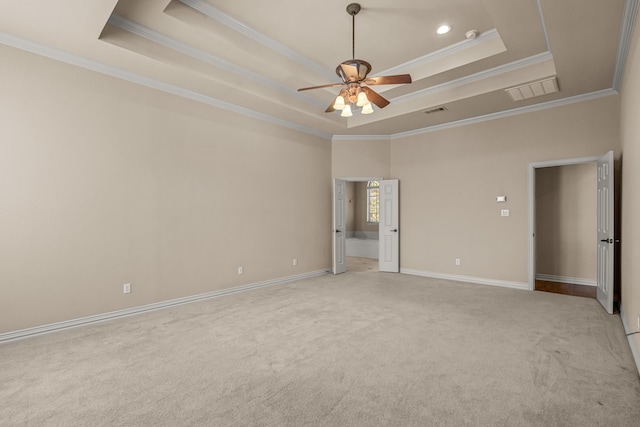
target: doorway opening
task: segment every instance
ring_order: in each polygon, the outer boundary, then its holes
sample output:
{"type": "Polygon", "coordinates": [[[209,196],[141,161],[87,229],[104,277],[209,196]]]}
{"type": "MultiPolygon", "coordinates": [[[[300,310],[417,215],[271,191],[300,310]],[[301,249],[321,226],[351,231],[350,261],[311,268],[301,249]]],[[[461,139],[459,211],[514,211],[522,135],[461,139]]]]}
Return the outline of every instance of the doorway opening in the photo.
{"type": "Polygon", "coordinates": [[[333,180],[333,202],[332,273],[337,274],[344,273],[347,269],[347,257],[352,256],[363,258],[377,259],[378,271],[385,272],[399,272],[399,185],[397,179],[389,179],[385,180],[379,177],[361,177],[357,178],[338,178],[333,180]],[[349,240],[349,250],[347,250],[347,240],[349,240]],[[347,187],[353,188],[350,192],[347,187]]]}
{"type": "Polygon", "coordinates": [[[535,169],[536,239],[535,290],[576,296],[596,298],[597,276],[597,247],[594,242],[597,238],[597,199],[596,195],[597,177],[597,165],[595,161],[568,165],[543,167],[535,169]]]}
{"type": "MultiPolygon", "coordinates": [[[[613,150],[600,157],[587,157],[535,163],[529,164],[529,189],[528,193],[529,209],[528,215],[529,221],[529,267],[528,282],[530,290],[536,290],[536,280],[539,275],[537,259],[539,255],[537,248],[538,244],[543,244],[539,230],[542,234],[547,223],[542,224],[538,219],[538,204],[543,203],[538,200],[536,189],[538,181],[536,172],[546,168],[588,164],[596,164],[596,178],[593,190],[596,196],[596,219],[593,231],[585,231],[585,239],[592,239],[592,245],[596,247],[595,263],[596,267],[596,298],[608,313],[613,314],[614,284],[614,255],[615,251],[614,224],[614,203],[615,199],[614,186],[614,169],[613,150]]],[[[551,274],[557,279],[564,276],[551,274]]],[[[546,237],[553,241],[557,236],[546,237]]],[[[570,281],[575,281],[576,277],[570,277],[570,281]]],[[[572,222],[571,215],[567,221],[572,222]]]]}
{"type": "Polygon", "coordinates": [[[379,254],[379,185],[380,179],[364,179],[346,182],[346,197],[345,210],[347,270],[358,268],[365,264],[367,259],[378,262],[379,254]]]}

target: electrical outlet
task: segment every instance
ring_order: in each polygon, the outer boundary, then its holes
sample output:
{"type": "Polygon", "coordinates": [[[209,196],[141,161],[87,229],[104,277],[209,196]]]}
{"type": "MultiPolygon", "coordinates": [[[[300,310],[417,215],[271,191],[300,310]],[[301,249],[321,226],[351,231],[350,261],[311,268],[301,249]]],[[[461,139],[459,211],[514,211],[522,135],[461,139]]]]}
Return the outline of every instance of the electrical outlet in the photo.
{"type": "Polygon", "coordinates": [[[239,266],[237,270],[238,274],[238,275],[242,275],[243,273],[243,268],[241,265],[240,268],[239,266]]]}
{"type": "Polygon", "coordinates": [[[294,258],[293,261],[293,266],[297,266],[298,262],[298,260],[294,258]]]}
{"type": "Polygon", "coordinates": [[[458,266],[461,264],[461,260],[459,259],[455,259],[455,265],[458,266]]]}
{"type": "Polygon", "coordinates": [[[131,284],[129,283],[125,283],[123,286],[123,292],[124,294],[128,294],[131,293],[131,284]]]}

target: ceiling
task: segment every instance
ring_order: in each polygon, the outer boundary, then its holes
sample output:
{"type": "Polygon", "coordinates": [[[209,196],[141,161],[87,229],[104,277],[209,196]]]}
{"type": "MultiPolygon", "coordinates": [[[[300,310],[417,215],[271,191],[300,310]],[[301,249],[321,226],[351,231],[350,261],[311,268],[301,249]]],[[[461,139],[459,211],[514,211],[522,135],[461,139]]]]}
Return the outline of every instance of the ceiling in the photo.
{"type": "Polygon", "coordinates": [[[361,0],[362,9],[355,19],[355,55],[373,65],[371,76],[410,73],[414,79],[411,85],[374,87],[392,104],[369,115],[358,114],[345,120],[338,112],[324,113],[339,91],[339,87],[298,92],[297,88],[341,82],[335,71],[337,64],[351,58],[351,17],[346,11],[349,0],[273,0],[262,2],[251,0],[99,0],[16,1],[0,0],[0,42],[205,103],[326,137],[337,135],[394,135],[476,119],[543,104],[583,98],[616,90],[625,55],[623,47],[618,55],[619,40],[624,40],[624,28],[631,18],[623,0],[361,0]],[[559,91],[515,102],[504,90],[555,77],[559,91]],[[447,35],[436,35],[436,27],[445,22],[454,27],[447,35]],[[474,40],[464,37],[470,29],[480,32],[474,40]],[[443,110],[427,115],[425,111],[444,106],[443,110]]]}

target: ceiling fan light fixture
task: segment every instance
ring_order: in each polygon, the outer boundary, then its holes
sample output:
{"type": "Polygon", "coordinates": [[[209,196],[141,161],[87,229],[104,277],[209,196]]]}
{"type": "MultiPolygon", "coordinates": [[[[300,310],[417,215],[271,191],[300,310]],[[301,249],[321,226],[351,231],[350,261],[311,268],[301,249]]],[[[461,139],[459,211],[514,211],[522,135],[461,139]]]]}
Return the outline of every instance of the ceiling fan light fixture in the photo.
{"type": "Polygon", "coordinates": [[[357,3],[352,3],[347,6],[347,13],[351,16],[352,26],[352,58],[342,62],[336,67],[336,73],[341,79],[342,83],[324,85],[301,88],[297,91],[302,91],[339,86],[346,86],[324,112],[329,113],[336,110],[341,111],[341,117],[349,117],[353,116],[352,103],[361,108],[361,114],[369,114],[373,113],[372,103],[381,109],[387,106],[391,102],[369,87],[376,85],[407,84],[412,83],[411,75],[407,74],[366,78],[372,68],[368,62],[355,57],[355,16],[361,11],[361,6],[357,3]]]}
{"type": "Polygon", "coordinates": [[[339,115],[342,117],[351,117],[353,114],[351,110],[350,104],[346,104],[342,110],[342,113],[339,115]]]}
{"type": "Polygon", "coordinates": [[[369,114],[373,113],[374,109],[373,111],[372,104],[370,103],[368,103],[364,105],[362,109],[361,114],[369,114]]]}
{"type": "Polygon", "coordinates": [[[362,107],[366,105],[366,104],[370,104],[370,103],[365,93],[365,92],[362,91],[358,93],[356,105],[362,107]]]}

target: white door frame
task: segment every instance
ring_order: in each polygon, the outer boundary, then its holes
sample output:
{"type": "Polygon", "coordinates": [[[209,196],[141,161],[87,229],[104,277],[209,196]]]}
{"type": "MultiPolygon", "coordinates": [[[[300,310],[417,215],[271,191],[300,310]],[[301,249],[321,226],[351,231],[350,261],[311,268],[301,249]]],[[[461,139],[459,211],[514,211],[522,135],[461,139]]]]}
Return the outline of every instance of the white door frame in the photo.
{"type": "Polygon", "coordinates": [[[536,193],[535,182],[535,170],[540,168],[575,165],[587,163],[596,163],[601,156],[584,157],[549,161],[529,163],[528,168],[529,181],[528,198],[528,216],[529,222],[528,226],[529,230],[528,239],[528,284],[531,291],[535,290],[536,256],[535,258],[536,251],[535,234],[536,214],[535,197],[536,193]]]}
{"type": "Polygon", "coordinates": [[[376,181],[380,181],[385,179],[382,177],[340,177],[335,179],[340,179],[349,182],[357,182],[376,181]]]}

